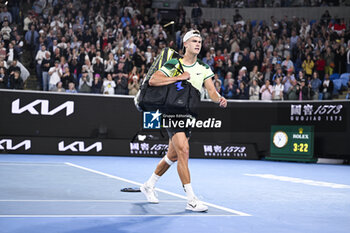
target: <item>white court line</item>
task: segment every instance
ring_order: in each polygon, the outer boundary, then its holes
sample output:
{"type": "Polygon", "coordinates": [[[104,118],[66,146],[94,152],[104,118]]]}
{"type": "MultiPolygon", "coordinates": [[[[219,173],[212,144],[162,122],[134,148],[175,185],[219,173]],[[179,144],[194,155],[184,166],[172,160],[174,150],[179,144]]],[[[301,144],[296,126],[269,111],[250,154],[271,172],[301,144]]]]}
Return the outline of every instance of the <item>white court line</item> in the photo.
{"type": "MultiPolygon", "coordinates": [[[[123,202],[127,203],[134,202],[139,202],[143,203],[144,202],[148,202],[145,200],[24,200],[6,199],[2,199],[4,200],[0,200],[0,204],[2,202],[94,202],[109,203],[114,202],[119,203],[123,203],[123,202]]],[[[168,203],[175,202],[173,203],[178,202],[184,203],[186,201],[182,200],[162,200],[162,202],[170,202],[168,203]]]]}
{"type": "Polygon", "coordinates": [[[326,187],[340,189],[346,189],[350,188],[350,185],[341,184],[326,182],[313,180],[297,178],[284,176],[279,176],[271,174],[245,174],[243,175],[250,176],[276,180],[290,182],[295,183],[299,183],[314,186],[326,187]]]}
{"type": "Polygon", "coordinates": [[[136,217],[237,217],[242,215],[216,215],[204,213],[198,213],[196,214],[192,214],[166,215],[0,215],[0,218],[46,218],[44,217],[51,218],[71,218],[75,217],[78,218],[82,217],[86,218],[87,217],[98,218],[103,217],[101,218],[110,217],[125,217],[129,218],[136,217]]]}
{"type": "Polygon", "coordinates": [[[0,166],[66,166],[61,163],[22,163],[6,162],[0,162],[0,166]]]}
{"type": "MultiPolygon", "coordinates": [[[[122,181],[133,184],[139,186],[143,185],[141,183],[130,180],[116,176],[102,172],[88,168],[71,163],[68,163],[68,162],[64,164],[66,164],[73,167],[79,168],[83,170],[89,171],[93,173],[99,174],[107,177],[122,181]]],[[[206,205],[225,211],[231,213],[236,214],[240,216],[250,216],[252,215],[243,212],[224,207],[206,202],[202,202],[206,205]]],[[[183,199],[187,200],[187,197],[171,192],[161,189],[157,188],[155,189],[159,192],[160,192],[183,199]]]]}

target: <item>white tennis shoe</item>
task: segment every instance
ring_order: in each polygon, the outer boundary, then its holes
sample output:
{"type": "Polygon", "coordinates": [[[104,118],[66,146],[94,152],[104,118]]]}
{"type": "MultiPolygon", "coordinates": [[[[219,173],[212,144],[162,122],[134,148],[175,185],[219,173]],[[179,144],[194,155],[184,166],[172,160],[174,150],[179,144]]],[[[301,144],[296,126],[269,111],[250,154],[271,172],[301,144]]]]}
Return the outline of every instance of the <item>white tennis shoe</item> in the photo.
{"type": "Polygon", "coordinates": [[[155,204],[159,203],[159,201],[157,197],[157,193],[155,191],[153,187],[150,187],[145,184],[143,184],[140,188],[141,192],[146,196],[148,202],[155,204]]]}
{"type": "Polygon", "coordinates": [[[199,200],[195,197],[193,199],[187,202],[186,210],[188,210],[196,212],[204,212],[208,210],[208,207],[205,205],[199,200]]]}

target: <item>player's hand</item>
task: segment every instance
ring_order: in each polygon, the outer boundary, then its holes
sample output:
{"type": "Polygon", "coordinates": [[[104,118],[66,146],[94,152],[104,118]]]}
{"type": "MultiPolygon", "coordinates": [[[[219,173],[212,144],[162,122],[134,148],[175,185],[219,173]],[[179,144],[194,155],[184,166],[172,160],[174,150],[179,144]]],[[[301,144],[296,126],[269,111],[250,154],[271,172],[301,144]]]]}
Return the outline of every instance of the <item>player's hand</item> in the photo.
{"type": "Polygon", "coordinates": [[[224,97],[220,97],[219,100],[219,106],[223,108],[226,108],[227,106],[227,101],[224,97]]]}
{"type": "Polygon", "coordinates": [[[190,78],[190,73],[186,71],[179,76],[178,77],[179,80],[189,80],[190,78]]]}

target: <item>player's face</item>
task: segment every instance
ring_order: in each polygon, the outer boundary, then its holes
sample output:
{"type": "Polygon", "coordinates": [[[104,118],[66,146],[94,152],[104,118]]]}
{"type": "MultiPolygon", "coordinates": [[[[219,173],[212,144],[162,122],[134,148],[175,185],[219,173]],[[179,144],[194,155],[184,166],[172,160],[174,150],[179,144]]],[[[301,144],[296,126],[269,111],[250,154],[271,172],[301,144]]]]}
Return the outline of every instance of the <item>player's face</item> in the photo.
{"type": "Polygon", "coordinates": [[[191,53],[196,54],[196,55],[200,53],[201,48],[202,44],[202,39],[200,37],[196,37],[196,36],[191,38],[186,41],[186,51],[190,52],[191,53]]]}

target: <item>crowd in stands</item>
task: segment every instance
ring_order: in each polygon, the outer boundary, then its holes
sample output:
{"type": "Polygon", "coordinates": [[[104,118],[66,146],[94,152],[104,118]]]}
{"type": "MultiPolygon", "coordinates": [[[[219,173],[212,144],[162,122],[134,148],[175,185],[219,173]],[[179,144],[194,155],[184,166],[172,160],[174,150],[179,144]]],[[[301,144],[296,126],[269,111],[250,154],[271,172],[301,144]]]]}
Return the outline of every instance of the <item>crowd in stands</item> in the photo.
{"type": "MultiPolygon", "coordinates": [[[[244,20],[237,9],[234,18],[235,23],[229,23],[224,19],[214,23],[202,21],[200,6],[196,3],[191,15],[186,18],[186,11],[180,6],[174,32],[162,26],[162,16],[158,10],[151,8],[151,1],[132,0],[128,1],[88,0],[73,1],[69,0],[36,0],[31,2],[31,8],[20,17],[19,10],[19,2],[15,2],[1,8],[0,19],[1,26],[0,63],[0,88],[21,89],[29,74],[28,70],[34,70],[42,90],[75,93],[94,93],[130,95],[136,94],[149,68],[157,55],[164,47],[171,47],[182,53],[182,37],[189,29],[199,29],[203,38],[200,58],[213,69],[215,76],[213,80],[218,92],[228,99],[279,100],[332,99],[334,86],[332,79],[333,74],[350,73],[350,39],[349,28],[343,20],[334,18],[326,11],[321,18],[311,23],[301,18],[289,18],[277,19],[271,16],[271,23],[244,20]]],[[[206,91],[202,89],[202,98],[208,98],[206,91]]]]}
{"type": "Polygon", "coordinates": [[[266,7],[322,7],[333,6],[346,5],[350,5],[350,0],[190,0],[189,3],[191,6],[197,3],[203,7],[231,8],[245,8],[266,7]]]}

